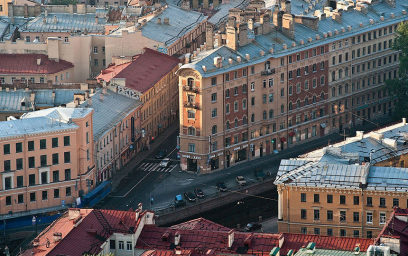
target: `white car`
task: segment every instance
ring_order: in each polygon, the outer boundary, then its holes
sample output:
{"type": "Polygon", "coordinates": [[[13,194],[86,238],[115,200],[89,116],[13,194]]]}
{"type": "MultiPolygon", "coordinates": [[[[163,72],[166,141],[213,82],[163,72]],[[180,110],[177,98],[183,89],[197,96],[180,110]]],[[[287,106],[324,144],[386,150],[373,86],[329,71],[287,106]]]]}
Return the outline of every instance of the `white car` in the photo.
{"type": "Polygon", "coordinates": [[[169,158],[165,158],[160,162],[159,166],[162,167],[168,167],[170,164],[170,159],[169,158]]]}
{"type": "Polygon", "coordinates": [[[236,179],[237,183],[242,186],[245,185],[246,185],[246,181],[243,176],[237,176],[236,179]]]}

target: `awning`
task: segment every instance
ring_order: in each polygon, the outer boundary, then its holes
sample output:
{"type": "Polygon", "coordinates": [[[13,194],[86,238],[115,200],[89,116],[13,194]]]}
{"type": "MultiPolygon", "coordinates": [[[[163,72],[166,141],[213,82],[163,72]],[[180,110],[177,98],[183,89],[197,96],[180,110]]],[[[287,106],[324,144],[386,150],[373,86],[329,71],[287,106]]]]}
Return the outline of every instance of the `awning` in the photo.
{"type": "Polygon", "coordinates": [[[285,142],[287,140],[285,139],[287,138],[284,137],[280,138],[281,143],[282,142],[285,142]]]}
{"type": "Polygon", "coordinates": [[[290,132],[288,135],[291,137],[295,136],[295,132],[290,132]]]}
{"type": "Polygon", "coordinates": [[[320,124],[321,128],[326,128],[326,123],[322,123],[320,124]]]}

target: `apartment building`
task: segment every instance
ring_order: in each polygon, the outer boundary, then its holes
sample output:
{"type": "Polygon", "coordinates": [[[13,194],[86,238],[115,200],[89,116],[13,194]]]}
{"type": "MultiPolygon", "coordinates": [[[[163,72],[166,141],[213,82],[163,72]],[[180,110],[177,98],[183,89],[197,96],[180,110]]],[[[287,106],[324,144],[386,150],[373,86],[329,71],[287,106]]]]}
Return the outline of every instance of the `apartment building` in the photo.
{"type": "Polygon", "coordinates": [[[95,174],[95,168],[93,154],[93,136],[92,109],[65,108],[57,107],[24,114],[20,120],[15,120],[0,122],[0,132],[1,168],[2,175],[0,197],[0,214],[12,217],[63,209],[69,204],[76,203],[76,198],[90,191],[93,187],[95,174]]]}
{"type": "Polygon", "coordinates": [[[397,25],[405,18],[406,12],[403,6],[394,1],[372,2],[370,8],[361,3],[339,2],[335,10],[320,4],[311,5],[307,10],[292,7],[288,1],[272,9],[231,9],[225,28],[214,32],[212,26],[207,26],[206,43],[191,55],[186,54],[186,62],[179,70],[181,166],[183,170],[205,173],[226,168],[244,160],[249,160],[309,141],[354,125],[364,124],[370,120],[392,115],[393,99],[382,88],[386,78],[394,77],[398,63],[397,53],[390,49],[390,41],[395,35],[397,25]],[[369,15],[381,11],[382,16],[369,15]]]}
{"type": "Polygon", "coordinates": [[[145,47],[143,54],[137,55],[132,58],[119,58],[116,61],[117,65],[112,65],[107,69],[102,71],[97,78],[101,83],[106,83],[108,89],[131,98],[140,100],[142,104],[140,111],[140,118],[141,126],[136,132],[142,136],[141,143],[142,147],[147,147],[151,141],[163,131],[176,119],[178,108],[178,94],[177,83],[178,79],[175,73],[177,71],[179,60],[175,58],[145,47]]]}
{"type": "Polygon", "coordinates": [[[340,143],[308,153],[304,156],[293,159],[282,160],[275,182],[278,188],[278,224],[279,232],[289,232],[327,235],[332,236],[363,237],[370,238],[377,237],[393,212],[395,207],[408,208],[408,193],[406,185],[408,177],[406,146],[406,134],[408,130],[405,119],[402,123],[396,124],[366,135],[359,131],[357,136],[340,143]]]}

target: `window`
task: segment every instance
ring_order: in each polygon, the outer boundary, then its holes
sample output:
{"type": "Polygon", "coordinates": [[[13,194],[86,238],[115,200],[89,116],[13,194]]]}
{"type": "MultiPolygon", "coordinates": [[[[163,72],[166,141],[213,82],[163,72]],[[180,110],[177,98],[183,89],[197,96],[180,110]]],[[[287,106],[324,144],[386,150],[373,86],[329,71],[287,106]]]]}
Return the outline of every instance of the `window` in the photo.
{"type": "Polygon", "coordinates": [[[16,159],[16,170],[22,170],[23,168],[23,158],[20,158],[16,159]]]}
{"type": "Polygon", "coordinates": [[[292,73],[292,71],[289,71],[288,76],[289,79],[292,79],[293,78],[292,73]]]}
{"type": "Polygon", "coordinates": [[[327,236],[333,236],[333,229],[327,229],[327,236]]]}
{"type": "Polygon", "coordinates": [[[256,114],[252,113],[251,118],[251,122],[255,122],[255,115],[256,114]]]}
{"type": "Polygon", "coordinates": [[[4,154],[10,154],[11,153],[10,150],[10,144],[5,144],[4,146],[3,144],[4,154]]]}
{"type": "Polygon", "coordinates": [[[124,250],[124,241],[119,241],[119,250],[124,250]]]}
{"type": "Polygon", "coordinates": [[[340,204],[346,204],[346,199],[345,195],[340,195],[340,204]]]}
{"type": "Polygon", "coordinates": [[[273,78],[270,78],[268,81],[268,85],[269,87],[273,87],[273,78]]]}
{"type": "Polygon", "coordinates": [[[384,198],[380,198],[380,207],[386,207],[386,199],[384,198]]]}
{"type": "Polygon", "coordinates": [[[384,213],[380,213],[380,218],[379,223],[381,224],[385,224],[386,222],[386,214],[384,213]]]}
{"type": "Polygon", "coordinates": [[[307,213],[306,209],[301,209],[301,219],[307,219],[307,213]]]}
{"type": "Polygon", "coordinates": [[[359,222],[359,212],[353,212],[353,222],[359,222]]]}
{"type": "Polygon", "coordinates": [[[64,163],[70,163],[71,162],[70,157],[70,152],[64,152],[64,163]]]}
{"type": "Polygon", "coordinates": [[[188,116],[187,114],[188,118],[189,119],[195,119],[195,111],[193,110],[188,110],[187,112],[188,116]]]}
{"type": "Polygon", "coordinates": [[[195,152],[195,144],[193,143],[189,143],[189,152],[195,152]]]}
{"type": "Polygon", "coordinates": [[[65,180],[71,180],[71,169],[65,169],[65,180]]]}
{"type": "Polygon", "coordinates": [[[247,108],[247,104],[246,99],[243,99],[242,101],[242,105],[243,107],[241,108],[246,109],[247,108]]]}
{"type": "Polygon", "coordinates": [[[230,104],[228,104],[230,103],[226,104],[226,114],[229,114],[230,112],[230,104]]]}
{"type": "Polygon", "coordinates": [[[314,194],[314,203],[319,203],[319,194],[314,194]]]}
{"type": "Polygon", "coordinates": [[[42,191],[42,200],[48,200],[48,192],[46,191],[42,191]]]}
{"type": "Polygon", "coordinates": [[[7,189],[11,189],[12,188],[12,184],[11,177],[6,177],[4,180],[4,187],[7,191],[7,189]]]}
{"type": "Polygon", "coordinates": [[[372,231],[367,231],[367,236],[366,237],[371,239],[373,236],[372,235],[372,231]]]}
{"type": "Polygon", "coordinates": [[[393,198],[393,207],[399,207],[399,199],[397,198],[393,198]]]}
{"type": "Polygon", "coordinates": [[[235,112],[238,111],[239,108],[237,100],[235,103],[234,101],[234,110],[235,112]]]}
{"type": "MultiPolygon", "coordinates": [[[[254,106],[255,104],[255,97],[252,97],[251,100],[251,106],[254,106]]],[[[266,99],[266,94],[265,97],[266,99]]]]}
{"type": "Polygon", "coordinates": [[[53,171],[53,182],[58,182],[59,180],[59,171],[57,170],[55,171],[53,171]]]}
{"type": "Polygon", "coordinates": [[[251,91],[254,91],[255,89],[255,84],[253,81],[251,84],[251,91]]]}
{"type": "Polygon", "coordinates": [[[306,193],[301,193],[301,202],[306,202],[306,193]]]}
{"type": "Polygon", "coordinates": [[[333,195],[329,195],[331,194],[327,195],[327,203],[333,203],[333,195]]]}
{"type": "Polygon", "coordinates": [[[320,85],[323,86],[324,84],[324,78],[326,77],[322,76],[320,78],[320,85]]]}
{"type": "Polygon", "coordinates": [[[64,136],[64,146],[70,146],[70,136],[64,136]]]}
{"type": "Polygon", "coordinates": [[[73,195],[71,193],[71,187],[67,187],[66,190],[66,197],[73,195]]]}
{"type": "Polygon", "coordinates": [[[34,141],[28,141],[28,151],[34,151],[35,147],[34,149],[34,141]]]}
{"type": "Polygon", "coordinates": [[[314,228],[314,234],[316,235],[320,235],[320,228],[314,228]]]}
{"type": "Polygon", "coordinates": [[[307,234],[307,227],[301,227],[301,234],[307,234]]]}
{"type": "Polygon", "coordinates": [[[46,139],[41,139],[40,142],[40,149],[46,149],[46,139]]]}
{"type": "Polygon", "coordinates": [[[127,245],[127,251],[132,251],[132,242],[129,242],[128,240],[127,245]]]}
{"type": "Polygon", "coordinates": [[[217,100],[217,93],[213,93],[211,96],[211,100],[212,102],[216,102],[217,100]]]}
{"type": "Polygon", "coordinates": [[[34,186],[35,184],[35,174],[30,174],[29,177],[29,186],[34,186]]]}
{"type": "Polygon", "coordinates": [[[59,164],[59,154],[57,153],[53,154],[52,155],[52,164],[55,165],[59,164]]]}
{"type": "Polygon", "coordinates": [[[96,54],[98,53],[98,47],[96,46],[94,47],[93,48],[93,53],[96,54]]]}
{"type": "Polygon", "coordinates": [[[188,135],[195,136],[195,128],[193,127],[188,127],[188,135]]]}
{"type": "Polygon", "coordinates": [[[332,221],[333,219],[333,211],[331,210],[327,210],[327,219],[328,221],[332,221]]]}
{"type": "Polygon", "coordinates": [[[217,117],[217,108],[213,108],[212,111],[212,117],[217,117]]]}
{"type": "Polygon", "coordinates": [[[346,235],[346,230],[344,229],[340,229],[340,235],[341,237],[345,237],[346,235]]]}
{"type": "Polygon", "coordinates": [[[314,220],[319,220],[320,218],[320,210],[315,209],[314,212],[314,220]]]}
{"type": "Polygon", "coordinates": [[[274,113],[272,109],[270,110],[269,111],[269,117],[270,119],[274,117],[274,113]]]}
{"type": "Polygon", "coordinates": [[[54,198],[60,198],[60,190],[58,189],[54,189],[54,198]]]}
{"type": "Polygon", "coordinates": [[[212,77],[211,80],[211,85],[213,86],[217,84],[217,77],[212,77]]]}
{"type": "Polygon", "coordinates": [[[216,134],[217,132],[217,125],[213,125],[212,128],[212,134],[216,134]]]}
{"type": "Polygon", "coordinates": [[[244,84],[243,83],[242,88],[243,93],[246,93],[247,91],[247,86],[248,85],[244,84]]]}
{"type": "Polygon", "coordinates": [[[263,100],[263,104],[267,103],[267,98],[266,94],[263,94],[263,98],[262,96],[263,100]]]}
{"type": "Polygon", "coordinates": [[[47,166],[47,155],[41,155],[40,157],[41,163],[41,167],[43,167],[47,166]]]}
{"type": "Polygon", "coordinates": [[[346,221],[346,211],[340,211],[340,221],[346,221]]]}
{"type": "Polygon", "coordinates": [[[353,200],[354,205],[359,205],[359,196],[355,196],[354,195],[353,200]]]}
{"type": "Polygon", "coordinates": [[[24,202],[24,195],[23,194],[19,194],[18,197],[18,204],[23,204],[24,202]]]}

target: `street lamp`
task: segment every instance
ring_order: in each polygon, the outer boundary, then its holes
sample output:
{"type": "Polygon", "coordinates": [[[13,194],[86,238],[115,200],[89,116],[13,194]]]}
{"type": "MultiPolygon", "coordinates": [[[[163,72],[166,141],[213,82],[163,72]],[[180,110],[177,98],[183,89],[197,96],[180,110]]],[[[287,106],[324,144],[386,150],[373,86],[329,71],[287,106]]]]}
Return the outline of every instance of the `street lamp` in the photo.
{"type": "Polygon", "coordinates": [[[32,225],[35,226],[36,234],[35,232],[36,236],[38,232],[37,220],[35,216],[33,216],[32,221],[32,225]]]}

